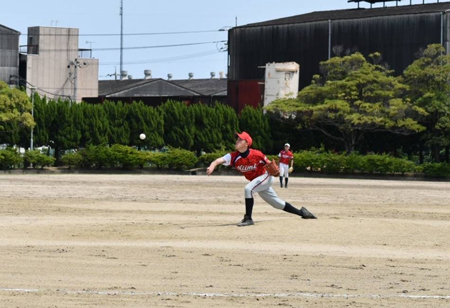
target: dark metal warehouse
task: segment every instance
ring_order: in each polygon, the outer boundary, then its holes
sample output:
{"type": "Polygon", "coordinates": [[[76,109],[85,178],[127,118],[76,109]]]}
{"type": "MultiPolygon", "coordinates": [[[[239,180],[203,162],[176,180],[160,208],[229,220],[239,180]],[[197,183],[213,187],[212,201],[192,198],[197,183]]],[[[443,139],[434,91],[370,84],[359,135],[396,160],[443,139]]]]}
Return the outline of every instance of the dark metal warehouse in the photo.
{"type": "MultiPolygon", "coordinates": [[[[236,88],[235,83],[247,80],[261,81],[264,77],[264,69],[259,68],[271,62],[297,62],[300,66],[300,74],[299,89],[309,85],[313,75],[319,73],[319,63],[335,55],[336,49],[358,51],[365,55],[375,52],[381,52],[383,59],[397,74],[401,74],[404,69],[415,60],[415,56],[420,49],[424,49],[431,43],[442,43],[449,51],[450,25],[449,2],[443,3],[398,6],[367,9],[353,9],[316,12],[232,28],[229,32],[229,95],[230,88],[236,88]]],[[[244,102],[236,102],[237,97],[229,97],[229,102],[237,106],[244,102]]]]}
{"type": "Polygon", "coordinates": [[[18,75],[19,63],[19,40],[20,32],[9,28],[0,24],[0,80],[9,83],[11,75],[18,75]]]}

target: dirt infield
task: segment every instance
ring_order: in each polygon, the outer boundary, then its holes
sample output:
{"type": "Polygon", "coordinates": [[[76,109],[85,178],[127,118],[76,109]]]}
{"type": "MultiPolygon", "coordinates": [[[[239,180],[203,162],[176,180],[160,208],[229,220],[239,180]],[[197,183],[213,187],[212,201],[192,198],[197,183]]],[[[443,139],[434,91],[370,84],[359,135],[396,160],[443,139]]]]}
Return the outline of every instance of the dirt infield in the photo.
{"type": "Polygon", "coordinates": [[[1,174],[0,181],[0,307],[281,307],[450,307],[450,183],[292,178],[288,190],[274,186],[280,197],[296,206],[304,206],[318,216],[318,220],[305,220],[272,208],[257,196],[255,201],[254,226],[239,228],[234,225],[244,216],[243,190],[246,180],[238,176],[106,175],[67,174],[61,175],[30,174],[22,175],[1,174]]]}

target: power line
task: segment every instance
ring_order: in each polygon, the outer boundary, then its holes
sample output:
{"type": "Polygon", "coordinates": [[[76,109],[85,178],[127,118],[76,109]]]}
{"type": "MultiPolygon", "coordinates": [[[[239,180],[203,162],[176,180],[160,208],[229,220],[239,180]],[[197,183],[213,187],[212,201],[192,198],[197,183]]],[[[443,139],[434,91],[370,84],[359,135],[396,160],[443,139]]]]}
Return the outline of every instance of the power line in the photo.
{"type": "MultiPolygon", "coordinates": [[[[32,84],[25,79],[17,75],[10,75],[10,78],[16,78],[23,82],[24,82],[30,86],[31,87],[35,88],[37,92],[41,92],[47,94],[53,95],[54,96],[63,97],[67,98],[71,100],[71,97],[67,95],[63,95],[49,92],[40,88],[37,87],[32,84]]],[[[55,90],[59,90],[57,89],[55,88],[55,90]]]]}
{"type": "MultiPolygon", "coordinates": [[[[127,47],[122,48],[124,49],[131,50],[140,49],[144,49],[161,48],[176,47],[187,46],[191,46],[209,44],[215,44],[225,42],[227,41],[214,41],[212,42],[203,42],[191,43],[177,44],[163,45],[147,46],[127,47]]],[[[98,48],[92,50],[94,51],[107,51],[116,50],[119,48],[98,48]]]]}
{"type": "MultiPolygon", "coordinates": [[[[16,35],[29,37],[27,36],[61,36],[68,37],[72,36],[81,37],[104,37],[121,36],[121,34],[112,33],[86,34],[77,34],[65,33],[67,34],[59,33],[47,33],[49,34],[41,33],[27,33],[23,34],[11,33],[1,33],[0,36],[7,36],[16,35]]],[[[123,36],[142,36],[165,35],[171,35],[188,34],[211,33],[221,32],[225,31],[220,29],[218,30],[212,30],[190,31],[184,31],[164,32],[160,32],[138,33],[124,33],[123,36]]],[[[70,28],[62,28],[65,29],[72,29],[70,28]]],[[[59,29],[58,27],[54,29],[59,29]]]]}
{"type": "MultiPolygon", "coordinates": [[[[163,58],[155,59],[151,59],[135,61],[126,62],[123,64],[132,65],[142,64],[153,63],[164,62],[181,60],[193,58],[206,56],[216,54],[219,52],[216,50],[209,50],[211,51],[206,51],[198,53],[191,54],[178,56],[163,58]]],[[[103,63],[99,63],[99,65],[115,65],[118,63],[116,62],[105,62],[103,63]]]]}
{"type": "MultiPolygon", "coordinates": [[[[215,44],[227,42],[228,41],[223,40],[222,41],[202,42],[189,43],[175,44],[163,45],[145,46],[125,47],[122,49],[131,50],[144,49],[165,48],[178,47],[189,46],[193,46],[209,44],[215,44]]],[[[74,50],[76,49],[43,49],[39,48],[39,51],[53,52],[57,52],[80,51],[80,49],[81,48],[74,50]]],[[[109,48],[101,48],[89,49],[87,50],[95,51],[115,51],[120,49],[120,47],[113,47],[109,48]]],[[[29,45],[32,47],[36,46],[37,47],[39,45],[29,45]]],[[[81,49],[82,52],[82,50],[86,50],[87,49],[81,49]]],[[[21,45],[24,46],[29,46],[27,45],[21,45]]]]}

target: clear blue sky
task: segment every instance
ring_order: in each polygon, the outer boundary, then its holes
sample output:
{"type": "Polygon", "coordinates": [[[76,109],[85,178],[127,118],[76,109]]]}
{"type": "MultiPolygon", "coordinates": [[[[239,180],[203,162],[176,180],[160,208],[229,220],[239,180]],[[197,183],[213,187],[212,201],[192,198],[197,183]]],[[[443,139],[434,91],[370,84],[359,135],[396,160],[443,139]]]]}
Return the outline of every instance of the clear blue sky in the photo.
{"type": "MultiPolygon", "coordinates": [[[[357,4],[341,0],[229,0],[223,1],[207,0],[123,0],[123,29],[124,37],[123,66],[133,78],[143,78],[145,69],[150,69],[154,78],[167,78],[167,74],[171,73],[174,79],[188,79],[188,72],[194,72],[194,78],[209,78],[211,72],[227,72],[227,52],[220,52],[224,47],[222,41],[227,41],[227,32],[217,30],[231,26],[242,25],[318,11],[356,8],[357,4]],[[154,47],[158,46],[187,44],[206,43],[188,46],[168,47],[154,47]],[[171,35],[167,32],[179,32],[171,35]]],[[[0,24],[16,30],[22,33],[20,44],[25,46],[27,28],[34,26],[52,26],[78,28],[80,32],[79,48],[92,48],[94,57],[100,61],[99,79],[113,79],[106,76],[120,70],[120,0],[82,0],[72,1],[50,0],[21,0],[3,4],[0,13],[0,24]]],[[[403,0],[400,5],[409,5],[410,0],[403,0]]],[[[423,0],[413,0],[413,4],[421,4],[423,0]]],[[[386,6],[395,6],[395,2],[388,2],[386,6]]],[[[426,3],[435,3],[437,0],[427,0],[426,3]]],[[[370,7],[370,5],[361,3],[361,7],[370,7]]],[[[373,7],[381,7],[382,3],[373,7]]]]}

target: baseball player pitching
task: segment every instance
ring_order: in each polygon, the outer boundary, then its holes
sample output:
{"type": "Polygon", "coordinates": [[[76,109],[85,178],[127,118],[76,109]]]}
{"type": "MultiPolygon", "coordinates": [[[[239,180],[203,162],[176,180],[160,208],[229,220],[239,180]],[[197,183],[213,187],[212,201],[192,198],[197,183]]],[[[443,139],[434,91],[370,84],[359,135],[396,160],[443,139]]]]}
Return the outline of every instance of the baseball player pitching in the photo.
{"type": "Polygon", "coordinates": [[[297,209],[289,203],[280,199],[272,188],[274,177],[269,172],[278,176],[279,172],[278,168],[274,161],[270,162],[264,154],[258,150],[251,148],[252,142],[251,136],[246,132],[236,134],[235,151],[213,161],[206,170],[207,174],[211,175],[217,166],[221,164],[230,165],[235,168],[244,175],[250,182],[244,187],[245,205],[245,214],[243,220],[236,226],[247,226],[254,225],[252,217],[252,213],[254,202],[253,193],[258,193],[263,200],[275,208],[293,214],[297,215],[305,219],[316,219],[316,217],[305,208],[297,209]]]}
{"type": "Polygon", "coordinates": [[[292,152],[290,150],[290,145],[291,144],[287,143],[284,146],[284,150],[280,151],[279,155],[279,160],[280,178],[279,176],[280,183],[280,187],[283,188],[283,176],[285,180],[284,188],[288,188],[288,183],[289,175],[293,170],[294,157],[292,152]]]}

